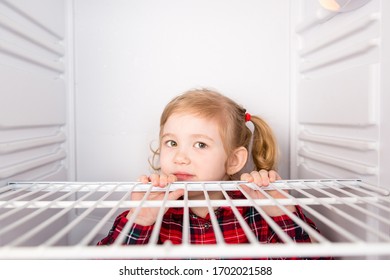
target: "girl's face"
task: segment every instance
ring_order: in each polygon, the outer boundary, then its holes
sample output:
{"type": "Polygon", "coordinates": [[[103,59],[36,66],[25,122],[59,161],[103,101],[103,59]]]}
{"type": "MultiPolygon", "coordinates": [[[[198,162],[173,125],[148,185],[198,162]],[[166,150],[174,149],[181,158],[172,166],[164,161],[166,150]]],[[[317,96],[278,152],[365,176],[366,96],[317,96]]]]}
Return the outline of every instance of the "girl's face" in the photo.
{"type": "Polygon", "coordinates": [[[179,114],[175,113],[170,116],[165,124],[161,135],[160,164],[162,173],[167,175],[174,174],[179,181],[224,181],[229,179],[226,173],[226,167],[227,157],[219,131],[217,123],[213,121],[190,114],[179,114]]]}

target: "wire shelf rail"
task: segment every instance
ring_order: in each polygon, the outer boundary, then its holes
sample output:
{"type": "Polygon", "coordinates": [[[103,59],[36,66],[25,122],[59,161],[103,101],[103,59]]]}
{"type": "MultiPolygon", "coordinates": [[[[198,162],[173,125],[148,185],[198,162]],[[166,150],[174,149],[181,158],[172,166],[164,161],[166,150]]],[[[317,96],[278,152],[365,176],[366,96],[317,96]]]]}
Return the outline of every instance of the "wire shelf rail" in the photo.
{"type": "Polygon", "coordinates": [[[286,258],[296,256],[310,257],[314,256],[390,258],[390,193],[387,189],[371,185],[358,180],[324,180],[285,180],[276,182],[261,188],[255,185],[240,181],[222,182],[175,182],[164,188],[133,182],[13,182],[0,189],[0,259],[101,259],[220,258],[286,258]],[[182,245],[174,245],[170,243],[158,244],[158,236],[164,211],[160,211],[149,243],[145,245],[129,246],[121,246],[126,231],[133,223],[136,215],[142,207],[176,207],[184,209],[182,245]],[[211,223],[216,236],[217,244],[209,245],[194,245],[189,243],[188,212],[190,207],[206,207],[210,210],[221,206],[230,207],[248,238],[249,244],[226,244],[215,216],[210,214],[211,223]],[[284,243],[274,244],[259,243],[237,210],[238,206],[250,206],[255,208],[284,243]],[[263,211],[262,206],[276,206],[289,216],[316,241],[312,243],[296,243],[263,211]],[[103,232],[108,233],[107,225],[111,225],[117,214],[130,208],[136,208],[134,215],[113,245],[109,246],[96,246],[96,237],[103,232]],[[321,235],[285,207],[285,205],[300,205],[305,213],[321,225],[329,233],[321,235]],[[184,189],[183,200],[168,200],[166,194],[164,199],[157,201],[147,200],[147,194],[155,191],[167,193],[180,188],[184,189]],[[251,199],[240,185],[245,184],[265,194],[266,199],[251,199]],[[195,191],[205,192],[206,200],[190,200],[188,193],[195,191]],[[226,199],[210,200],[207,195],[209,191],[221,191],[226,199]],[[130,201],[131,192],[145,192],[144,198],[139,201],[130,201]],[[247,199],[233,199],[228,195],[228,191],[240,191],[247,199]],[[277,200],[268,194],[269,190],[277,191],[283,194],[285,198],[277,200]],[[45,232],[51,232],[48,236],[45,232]]]}

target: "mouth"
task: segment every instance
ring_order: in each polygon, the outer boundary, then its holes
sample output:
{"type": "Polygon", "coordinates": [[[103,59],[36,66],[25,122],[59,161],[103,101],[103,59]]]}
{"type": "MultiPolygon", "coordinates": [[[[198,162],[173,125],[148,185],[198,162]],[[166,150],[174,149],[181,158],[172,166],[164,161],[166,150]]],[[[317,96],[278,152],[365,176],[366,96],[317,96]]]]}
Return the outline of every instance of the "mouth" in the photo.
{"type": "Polygon", "coordinates": [[[193,180],[193,179],[195,176],[191,174],[185,173],[175,173],[173,174],[177,177],[178,181],[189,181],[193,180]]]}

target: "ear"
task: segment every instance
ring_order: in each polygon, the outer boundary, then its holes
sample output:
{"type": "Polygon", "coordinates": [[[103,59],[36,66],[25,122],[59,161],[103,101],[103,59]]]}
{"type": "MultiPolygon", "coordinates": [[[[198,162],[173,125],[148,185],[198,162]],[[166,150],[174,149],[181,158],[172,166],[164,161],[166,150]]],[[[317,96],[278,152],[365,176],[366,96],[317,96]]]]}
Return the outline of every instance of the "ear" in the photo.
{"type": "Polygon", "coordinates": [[[231,153],[229,157],[228,157],[226,170],[228,175],[233,175],[237,173],[245,166],[248,156],[248,152],[246,148],[241,146],[242,147],[237,148],[231,153]]]}

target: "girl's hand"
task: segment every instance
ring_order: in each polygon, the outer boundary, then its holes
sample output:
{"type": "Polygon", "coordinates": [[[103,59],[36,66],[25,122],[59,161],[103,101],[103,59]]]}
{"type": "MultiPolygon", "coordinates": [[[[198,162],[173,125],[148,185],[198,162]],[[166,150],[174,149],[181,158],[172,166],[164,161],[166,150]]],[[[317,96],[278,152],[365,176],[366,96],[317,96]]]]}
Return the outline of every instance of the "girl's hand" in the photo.
{"type": "Polygon", "coordinates": [[[245,181],[252,182],[259,186],[268,186],[270,182],[275,182],[276,180],[280,180],[282,179],[278,173],[276,171],[272,170],[268,171],[264,169],[263,169],[259,171],[253,171],[249,174],[250,173],[245,173],[241,175],[241,180],[245,181]]]}
{"type": "MultiPolygon", "coordinates": [[[[241,175],[241,180],[246,181],[250,183],[254,183],[260,187],[263,186],[268,186],[270,182],[271,183],[281,179],[280,175],[275,171],[273,170],[268,171],[263,169],[259,171],[253,171],[249,174],[250,173],[245,173],[241,175]]],[[[266,196],[259,191],[253,189],[245,185],[241,185],[248,194],[254,199],[263,199],[267,198],[266,196]]],[[[275,198],[284,198],[284,197],[281,193],[276,190],[270,190],[272,191],[267,191],[268,194],[275,198]]]]}
{"type": "MultiPolygon", "coordinates": [[[[160,208],[156,207],[152,207],[150,208],[142,208],[139,212],[134,222],[134,223],[145,226],[149,226],[154,224],[157,218],[160,208]]],[[[174,175],[165,175],[153,174],[149,177],[144,175],[139,178],[140,183],[147,183],[151,182],[153,186],[164,188],[169,184],[177,180],[174,175]]],[[[151,192],[147,198],[147,200],[163,200],[166,192],[151,192]]],[[[176,200],[184,194],[184,189],[179,189],[174,191],[173,191],[168,194],[168,200],[176,200]]],[[[135,200],[138,201],[143,199],[145,192],[132,192],[131,196],[131,200],[135,200]]],[[[127,215],[128,220],[134,213],[136,209],[132,208],[127,215]]],[[[167,207],[165,213],[168,209],[167,207]]]]}
{"type": "Polygon", "coordinates": [[[153,186],[165,187],[169,184],[174,182],[178,180],[177,179],[176,176],[172,174],[168,175],[162,174],[162,175],[154,173],[149,176],[145,175],[140,176],[138,180],[140,182],[146,184],[150,182],[153,186]]]}
{"type": "MultiPolygon", "coordinates": [[[[241,175],[241,180],[255,183],[257,185],[260,187],[263,186],[267,186],[271,183],[281,179],[280,175],[276,171],[272,170],[268,172],[267,170],[262,170],[258,171],[254,171],[250,173],[245,173],[241,175]]],[[[240,185],[244,190],[251,198],[256,199],[266,199],[267,197],[259,191],[251,188],[245,185],[240,185]]],[[[263,206],[262,209],[270,216],[279,216],[285,214],[279,207],[275,206],[263,206]]],[[[284,198],[286,197],[283,194],[276,190],[268,190],[267,193],[275,199],[284,198]]],[[[285,207],[293,212],[297,210],[294,205],[289,205],[285,207]]]]}

